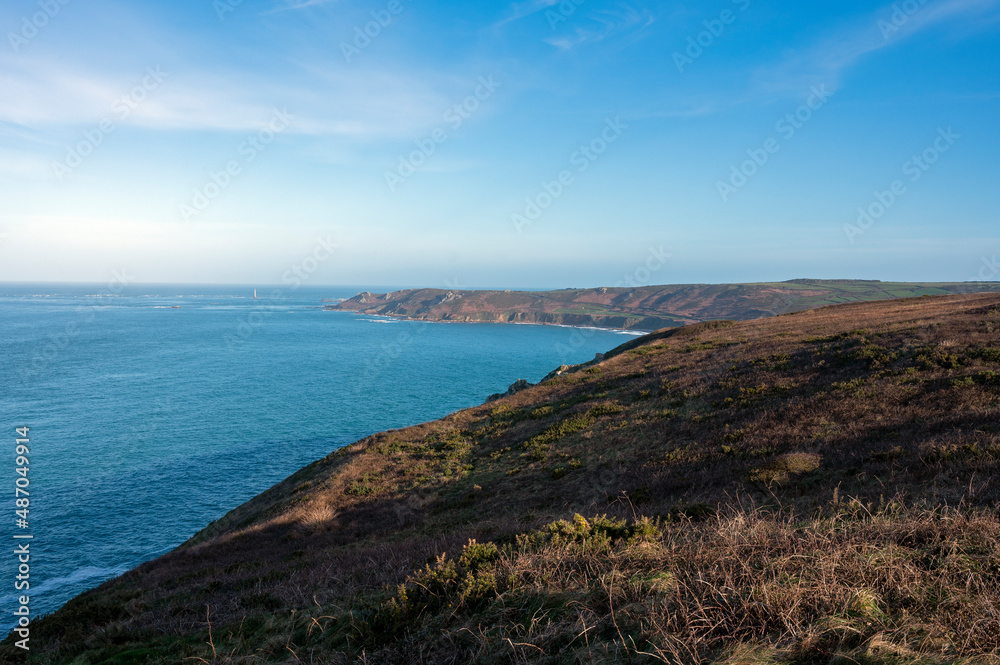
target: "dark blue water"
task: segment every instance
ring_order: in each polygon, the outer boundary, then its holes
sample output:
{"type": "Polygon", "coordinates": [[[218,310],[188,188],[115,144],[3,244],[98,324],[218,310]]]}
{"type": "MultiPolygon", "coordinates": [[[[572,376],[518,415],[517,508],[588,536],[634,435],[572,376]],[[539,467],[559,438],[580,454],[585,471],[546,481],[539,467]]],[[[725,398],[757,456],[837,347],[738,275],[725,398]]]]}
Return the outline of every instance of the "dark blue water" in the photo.
{"type": "MultiPolygon", "coordinates": [[[[0,497],[0,538],[11,544],[16,533],[33,535],[30,588],[32,614],[49,613],[82,591],[173,548],[218,517],[312,461],[373,432],[423,422],[478,403],[521,377],[535,382],[559,364],[585,361],[629,339],[621,333],[546,326],[409,322],[321,310],[323,298],[353,297],[361,288],[258,289],[260,300],[252,299],[252,288],[208,286],[0,285],[0,497]],[[15,427],[30,426],[30,510],[27,530],[15,525],[15,427]]],[[[11,628],[17,560],[8,554],[0,557],[0,629],[11,628]]]]}

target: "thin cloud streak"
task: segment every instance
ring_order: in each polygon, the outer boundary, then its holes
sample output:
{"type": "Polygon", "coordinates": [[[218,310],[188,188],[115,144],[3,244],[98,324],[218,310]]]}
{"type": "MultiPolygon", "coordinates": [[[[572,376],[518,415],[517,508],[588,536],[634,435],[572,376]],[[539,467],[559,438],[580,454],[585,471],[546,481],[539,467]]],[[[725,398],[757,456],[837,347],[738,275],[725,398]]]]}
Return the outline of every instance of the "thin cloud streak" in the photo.
{"type": "Polygon", "coordinates": [[[91,125],[106,120],[156,130],[257,131],[276,110],[286,110],[296,118],[288,132],[301,134],[340,136],[359,139],[407,136],[439,118],[456,84],[443,76],[430,79],[397,72],[353,70],[346,72],[314,64],[299,67],[304,79],[300,84],[281,84],[247,75],[178,74],[164,68],[165,80],[134,106],[121,101],[142,78],[141,71],[132,80],[105,74],[67,70],[63,65],[39,61],[5,62],[0,57],[0,86],[6,93],[0,100],[0,122],[38,130],[91,125]]]}
{"type": "Polygon", "coordinates": [[[895,6],[884,7],[867,18],[864,22],[834,36],[781,63],[758,70],[752,77],[752,88],[759,93],[790,92],[797,94],[812,85],[822,82],[835,89],[840,85],[841,74],[867,55],[899,44],[927,29],[959,16],[991,9],[1000,5],[1000,0],[947,0],[935,6],[925,6],[897,26],[890,21],[895,6]],[[887,30],[885,24],[899,29],[887,30]]]}
{"type": "Polygon", "coordinates": [[[496,23],[493,27],[498,28],[510,23],[532,15],[558,4],[559,0],[530,0],[522,3],[515,3],[511,8],[509,16],[496,23]]]}
{"type": "Polygon", "coordinates": [[[340,1],[338,0],[300,0],[296,1],[291,0],[260,13],[260,15],[270,15],[290,11],[305,9],[311,7],[329,4],[340,1]]]}
{"type": "Polygon", "coordinates": [[[647,11],[639,11],[624,4],[618,11],[605,10],[591,14],[588,18],[602,26],[599,30],[591,30],[581,27],[574,28],[573,36],[552,37],[543,41],[562,50],[570,50],[580,45],[600,42],[616,33],[638,26],[637,30],[641,31],[654,23],[656,19],[654,15],[647,11]]]}
{"type": "Polygon", "coordinates": [[[748,104],[759,104],[762,99],[772,101],[776,99],[799,98],[812,86],[824,82],[833,92],[841,86],[843,74],[865,57],[887,48],[897,46],[926,30],[954,19],[978,12],[973,18],[977,29],[986,30],[997,27],[1000,14],[983,15],[990,10],[1000,6],[1000,0],[948,0],[936,6],[925,6],[886,38],[879,27],[879,21],[889,21],[893,11],[893,5],[885,6],[853,25],[804,48],[780,62],[763,65],[750,72],[747,90],[741,94],[728,93],[725,97],[707,96],[679,102],[671,109],[634,113],[632,117],[693,117],[710,115],[748,104]]]}

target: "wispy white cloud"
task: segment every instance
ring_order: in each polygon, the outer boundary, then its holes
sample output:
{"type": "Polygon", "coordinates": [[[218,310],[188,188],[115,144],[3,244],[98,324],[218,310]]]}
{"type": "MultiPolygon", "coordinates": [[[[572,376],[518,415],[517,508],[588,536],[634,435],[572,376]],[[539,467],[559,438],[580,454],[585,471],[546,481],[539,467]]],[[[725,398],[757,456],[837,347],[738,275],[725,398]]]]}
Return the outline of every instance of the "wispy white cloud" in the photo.
{"type": "Polygon", "coordinates": [[[919,8],[915,13],[907,14],[900,9],[900,3],[886,6],[850,27],[843,30],[806,49],[794,53],[781,62],[761,68],[754,73],[752,80],[754,91],[759,93],[792,92],[798,94],[819,82],[824,82],[830,87],[836,89],[844,72],[868,55],[899,44],[928,29],[953,20],[964,19],[967,26],[970,20],[978,24],[995,23],[997,16],[989,13],[1000,5],[1000,0],[941,0],[919,8]]]}
{"type": "Polygon", "coordinates": [[[561,0],[527,0],[524,2],[516,3],[511,6],[507,16],[495,24],[493,28],[497,28],[509,23],[516,21],[544,10],[557,4],[561,0]]]}
{"type": "Polygon", "coordinates": [[[280,2],[270,9],[262,13],[266,15],[288,11],[303,9],[316,6],[324,5],[340,1],[338,0],[286,0],[280,2]]]}
{"type": "Polygon", "coordinates": [[[639,10],[628,5],[622,5],[612,10],[602,10],[589,14],[585,23],[589,25],[596,23],[598,27],[588,27],[578,26],[574,28],[571,34],[555,36],[544,40],[549,44],[563,50],[568,50],[584,44],[596,43],[624,30],[642,30],[655,22],[656,18],[652,13],[646,10],[639,10]]]}
{"type": "Polygon", "coordinates": [[[381,69],[347,68],[329,63],[307,62],[293,63],[297,79],[284,82],[248,73],[234,73],[198,69],[174,70],[163,68],[164,81],[142,95],[144,100],[130,104],[128,94],[143,82],[146,72],[138,72],[130,78],[105,72],[68,68],[61,62],[0,57],[0,88],[6,92],[0,99],[0,122],[32,129],[95,125],[106,119],[122,124],[161,130],[255,131],[270,119],[275,109],[286,109],[296,118],[289,132],[362,138],[406,136],[438,119],[460,87],[449,77],[381,69]]]}
{"type": "Polygon", "coordinates": [[[972,31],[990,31],[1000,29],[1000,0],[937,0],[936,4],[927,4],[903,21],[897,13],[893,24],[893,13],[901,3],[887,5],[801,48],[789,50],[782,59],[764,64],[748,64],[747,84],[745,88],[731,86],[702,89],[690,94],[672,93],[670,103],[656,103],[656,108],[632,112],[631,117],[699,117],[727,111],[743,105],[801,97],[814,85],[825,84],[829,90],[837,90],[845,74],[865,58],[882,50],[901,45],[920,33],[935,27],[947,27],[949,34],[964,35],[972,31]]]}

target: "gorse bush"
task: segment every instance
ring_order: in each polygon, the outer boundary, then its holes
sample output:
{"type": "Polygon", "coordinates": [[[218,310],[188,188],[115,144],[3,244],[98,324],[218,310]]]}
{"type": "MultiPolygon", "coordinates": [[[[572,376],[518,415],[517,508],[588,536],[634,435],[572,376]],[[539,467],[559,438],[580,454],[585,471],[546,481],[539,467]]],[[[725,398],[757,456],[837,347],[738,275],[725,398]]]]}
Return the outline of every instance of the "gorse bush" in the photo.
{"type": "Polygon", "coordinates": [[[406,583],[400,586],[396,595],[385,603],[376,622],[384,628],[391,626],[398,627],[400,623],[428,611],[435,611],[445,606],[450,607],[475,606],[496,596],[498,590],[496,580],[489,566],[499,558],[499,551],[494,543],[480,544],[471,539],[457,560],[441,554],[433,565],[429,564],[406,583]]]}
{"type": "Polygon", "coordinates": [[[494,542],[480,543],[471,539],[457,559],[443,554],[399,587],[398,592],[383,605],[376,623],[384,627],[397,626],[414,617],[446,608],[452,610],[481,608],[485,603],[498,599],[502,593],[518,590],[518,576],[512,572],[510,562],[520,557],[552,548],[571,548],[580,552],[604,551],[617,546],[626,547],[645,542],[653,542],[662,535],[660,527],[652,520],[643,518],[630,524],[624,520],[598,516],[588,519],[576,514],[572,520],[558,520],[539,531],[517,536],[514,545],[508,546],[503,553],[494,542]]]}
{"type": "Polygon", "coordinates": [[[657,537],[661,531],[649,518],[628,525],[625,520],[598,516],[588,520],[577,513],[571,520],[561,520],[551,523],[543,530],[522,538],[517,542],[526,547],[541,544],[546,544],[556,546],[569,543],[604,547],[622,542],[629,544],[639,541],[648,541],[657,537]]]}

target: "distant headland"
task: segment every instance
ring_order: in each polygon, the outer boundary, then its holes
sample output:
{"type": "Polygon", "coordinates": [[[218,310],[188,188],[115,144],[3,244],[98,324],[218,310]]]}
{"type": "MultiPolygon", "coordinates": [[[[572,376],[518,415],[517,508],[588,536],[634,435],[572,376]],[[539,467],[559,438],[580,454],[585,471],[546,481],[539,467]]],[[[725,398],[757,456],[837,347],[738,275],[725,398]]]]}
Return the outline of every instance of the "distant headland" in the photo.
{"type": "Polygon", "coordinates": [[[427,321],[555,324],[648,332],[716,319],[747,320],[790,313],[830,305],[911,297],[1000,291],[1000,284],[993,282],[911,283],[871,280],[838,280],[797,279],[783,282],[734,284],[699,284],[628,287],[608,287],[546,291],[411,289],[379,294],[363,292],[349,299],[327,305],[325,309],[427,321]]]}

